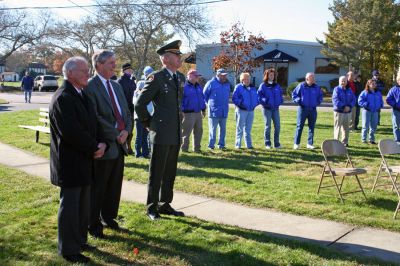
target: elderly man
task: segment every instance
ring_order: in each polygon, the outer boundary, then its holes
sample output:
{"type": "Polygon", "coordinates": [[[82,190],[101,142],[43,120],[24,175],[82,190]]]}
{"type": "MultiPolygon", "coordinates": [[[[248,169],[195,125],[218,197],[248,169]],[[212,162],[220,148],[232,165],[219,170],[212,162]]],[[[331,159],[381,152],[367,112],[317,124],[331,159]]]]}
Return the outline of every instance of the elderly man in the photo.
{"type": "Polygon", "coordinates": [[[51,182],[55,185],[61,187],[60,194],[60,206],[58,214],[58,251],[67,261],[75,263],[86,263],[90,260],[80,252],[91,247],[87,243],[87,234],[90,199],[90,187],[93,176],[92,170],[93,166],[93,159],[102,157],[106,148],[106,144],[99,141],[101,133],[96,129],[98,125],[94,108],[87,97],[82,94],[82,90],[87,86],[89,75],[89,69],[86,60],[81,57],[72,57],[67,60],[63,66],[64,82],[60,88],[54,93],[50,105],[49,117],[50,121],[50,170],[51,182]]]}
{"type": "Polygon", "coordinates": [[[127,155],[127,146],[126,141],[129,134],[132,130],[132,121],[131,116],[123,90],[118,83],[110,79],[114,75],[116,64],[116,59],[114,53],[110,51],[104,50],[94,54],[92,58],[92,63],[96,71],[96,75],[89,80],[87,89],[85,91],[95,107],[99,124],[104,133],[104,137],[109,145],[108,149],[102,158],[94,161],[94,169],[95,177],[91,192],[91,206],[89,226],[89,233],[93,236],[99,238],[104,238],[103,229],[104,226],[117,230],[119,226],[115,220],[118,214],[119,205],[122,185],[124,166],[124,155],[127,155]]]}
{"type": "Polygon", "coordinates": [[[181,150],[184,152],[188,152],[189,145],[191,132],[193,131],[193,148],[194,152],[200,152],[201,145],[200,145],[203,132],[202,120],[205,116],[205,110],[206,106],[201,86],[199,83],[199,78],[201,75],[195,70],[190,70],[187,74],[187,80],[184,87],[183,91],[183,95],[181,103],[181,107],[183,114],[182,129],[182,143],[181,150]]]}
{"type": "Polygon", "coordinates": [[[205,86],[203,92],[205,100],[208,105],[209,127],[209,140],[208,149],[215,149],[216,135],[216,131],[218,125],[219,127],[219,140],[218,145],[220,149],[225,149],[225,145],[226,125],[229,108],[230,84],[227,78],[227,71],[224,69],[218,69],[215,77],[208,81],[205,86]]]}
{"type": "Polygon", "coordinates": [[[315,125],[317,118],[317,106],[321,104],[323,99],[323,94],[319,86],[315,82],[315,77],[314,73],[308,72],[305,78],[305,82],[300,83],[294,90],[292,94],[292,98],[293,102],[299,104],[297,115],[297,123],[295,135],[294,140],[294,144],[293,149],[299,149],[302,131],[305,123],[306,118],[308,121],[308,125],[309,129],[308,134],[308,140],[307,149],[314,149],[314,131],[315,125]]]}
{"type": "Polygon", "coordinates": [[[157,50],[163,66],[161,70],[154,72],[148,76],[144,88],[138,96],[135,102],[135,110],[139,120],[145,128],[149,130],[151,146],[152,150],[149,169],[148,193],[147,202],[147,215],[152,221],[161,218],[160,214],[179,216],[184,216],[183,212],[173,209],[170,204],[173,199],[173,189],[177,168],[177,162],[180,145],[180,135],[181,131],[180,126],[180,110],[179,103],[185,78],[183,74],[180,73],[176,70],[182,66],[180,49],[181,41],[177,40],[162,47],[157,50]],[[147,106],[152,100],[154,107],[153,117],[148,111],[147,106]]]}

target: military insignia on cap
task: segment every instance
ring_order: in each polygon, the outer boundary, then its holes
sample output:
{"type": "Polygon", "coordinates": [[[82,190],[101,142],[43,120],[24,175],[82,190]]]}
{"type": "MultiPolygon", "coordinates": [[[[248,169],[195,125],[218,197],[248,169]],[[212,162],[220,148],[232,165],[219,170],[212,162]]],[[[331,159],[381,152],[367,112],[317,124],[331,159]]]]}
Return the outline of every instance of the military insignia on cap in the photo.
{"type": "Polygon", "coordinates": [[[182,42],[180,40],[176,40],[161,47],[156,51],[158,55],[163,55],[168,52],[180,55],[181,54],[180,47],[182,42]]]}

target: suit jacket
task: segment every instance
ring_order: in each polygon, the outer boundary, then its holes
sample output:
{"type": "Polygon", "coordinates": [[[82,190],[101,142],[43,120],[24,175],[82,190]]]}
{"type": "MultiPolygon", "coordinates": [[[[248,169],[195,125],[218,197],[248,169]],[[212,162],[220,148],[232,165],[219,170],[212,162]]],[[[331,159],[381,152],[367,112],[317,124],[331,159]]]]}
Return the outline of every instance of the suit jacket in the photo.
{"type": "Polygon", "coordinates": [[[183,74],[177,72],[179,86],[177,88],[173,79],[165,67],[149,76],[146,81],[145,86],[136,99],[134,105],[138,118],[144,126],[148,126],[150,129],[150,139],[152,143],[163,145],[179,145],[181,140],[180,135],[181,131],[180,126],[180,105],[185,79],[183,74]],[[153,102],[154,112],[152,117],[147,110],[147,105],[152,101],[153,102]]]}
{"type": "MultiPolygon", "coordinates": [[[[94,106],[97,115],[97,119],[103,131],[104,137],[109,146],[103,157],[99,160],[113,159],[117,158],[119,154],[119,149],[123,149],[126,154],[126,143],[122,146],[116,141],[120,133],[115,126],[116,122],[113,109],[110,98],[99,76],[96,75],[89,80],[88,86],[83,92],[88,96],[94,106]]],[[[132,129],[132,121],[130,112],[122,88],[117,82],[110,80],[110,82],[118,99],[122,114],[121,115],[125,124],[125,128],[131,135],[132,129]]]]}
{"type": "Polygon", "coordinates": [[[124,92],[125,97],[127,101],[128,107],[131,113],[132,116],[134,111],[133,99],[134,91],[136,90],[136,86],[135,79],[133,76],[129,77],[129,76],[125,74],[121,76],[117,81],[121,86],[124,92]]]}
{"type": "Polygon", "coordinates": [[[96,138],[101,142],[101,132],[98,127],[95,111],[88,98],[84,96],[82,98],[69,81],[64,81],[63,85],[55,92],[52,98],[49,109],[50,131],[50,174],[52,184],[62,187],[74,187],[85,186],[91,184],[92,178],[92,171],[93,157],[94,153],[97,149],[98,142],[96,138]]]}

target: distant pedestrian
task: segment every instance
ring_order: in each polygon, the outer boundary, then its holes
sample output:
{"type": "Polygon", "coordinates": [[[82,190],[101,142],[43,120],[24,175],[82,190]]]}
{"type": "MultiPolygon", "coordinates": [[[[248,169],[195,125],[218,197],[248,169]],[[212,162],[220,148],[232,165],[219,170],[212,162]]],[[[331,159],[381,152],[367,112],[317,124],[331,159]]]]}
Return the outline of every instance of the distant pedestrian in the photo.
{"type": "Polygon", "coordinates": [[[27,71],[26,71],[21,83],[21,87],[24,91],[25,101],[25,103],[31,103],[31,99],[32,91],[34,86],[34,82],[33,77],[31,77],[29,72],[27,71]]]}
{"type": "Polygon", "coordinates": [[[341,76],[339,79],[339,86],[335,87],[333,93],[332,98],[334,114],[334,139],[340,140],[347,148],[348,144],[350,127],[351,114],[356,102],[356,99],[354,94],[349,86],[347,86],[347,81],[345,76],[341,76]]]}
{"type": "Polygon", "coordinates": [[[392,108],[392,123],[394,138],[397,143],[400,144],[400,73],[399,73],[396,78],[397,84],[393,87],[390,90],[387,96],[386,100],[387,104],[391,106],[392,108]]]}
{"type": "Polygon", "coordinates": [[[219,129],[219,141],[218,143],[219,149],[225,149],[226,125],[229,109],[230,84],[227,78],[228,72],[224,69],[217,69],[216,76],[207,82],[203,90],[204,97],[206,102],[208,106],[209,128],[209,140],[208,149],[215,149],[216,135],[216,130],[218,125],[219,129]]]}
{"type": "Polygon", "coordinates": [[[383,106],[382,94],[377,88],[375,80],[368,80],[364,91],[360,95],[358,99],[359,105],[363,108],[362,113],[362,128],[361,139],[363,143],[367,143],[367,135],[369,130],[369,140],[370,144],[376,144],[375,139],[375,133],[377,128],[378,122],[378,112],[383,106]]]}
{"type": "Polygon", "coordinates": [[[293,102],[299,104],[297,115],[297,123],[294,141],[293,149],[298,149],[300,144],[301,136],[304,125],[306,118],[308,121],[308,128],[309,126],[307,148],[310,149],[314,149],[314,133],[315,125],[317,118],[317,106],[321,104],[323,99],[323,95],[322,91],[319,86],[315,82],[315,77],[314,73],[306,73],[305,81],[299,84],[294,90],[292,94],[292,98],[293,102]]]}
{"type": "MultiPolygon", "coordinates": [[[[381,94],[382,95],[385,89],[385,84],[380,78],[380,72],[377,70],[373,70],[372,73],[372,81],[373,79],[376,83],[376,90],[380,92],[381,94]]],[[[378,111],[378,116],[377,125],[380,125],[380,114],[381,110],[378,111]]]]}
{"type": "Polygon", "coordinates": [[[278,83],[276,83],[276,72],[274,68],[268,68],[264,73],[263,83],[259,86],[258,93],[258,98],[259,102],[263,107],[262,111],[264,118],[265,123],[264,136],[264,142],[266,149],[271,149],[272,144],[271,143],[270,135],[271,131],[271,120],[274,125],[274,147],[278,149],[282,148],[280,141],[280,118],[279,107],[283,102],[283,96],[282,89],[278,83]]]}
{"type": "Polygon", "coordinates": [[[205,117],[206,111],[206,106],[202,88],[199,83],[199,79],[201,75],[195,70],[189,70],[187,74],[187,79],[184,86],[183,92],[183,96],[181,102],[181,107],[183,115],[182,126],[182,141],[181,150],[188,153],[191,132],[193,131],[193,148],[194,152],[201,152],[201,142],[203,131],[202,119],[205,117]]]}

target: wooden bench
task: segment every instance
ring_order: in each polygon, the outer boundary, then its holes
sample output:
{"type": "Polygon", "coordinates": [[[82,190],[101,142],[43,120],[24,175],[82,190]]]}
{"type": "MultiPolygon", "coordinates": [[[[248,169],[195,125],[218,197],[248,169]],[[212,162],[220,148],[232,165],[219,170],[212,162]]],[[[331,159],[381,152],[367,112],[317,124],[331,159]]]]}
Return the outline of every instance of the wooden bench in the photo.
{"type": "Polygon", "coordinates": [[[50,130],[49,123],[50,125],[49,118],[49,108],[40,108],[39,117],[39,122],[44,123],[42,126],[38,125],[37,126],[23,125],[19,125],[20,128],[28,129],[36,131],[36,143],[40,142],[39,141],[39,133],[42,132],[48,134],[50,134],[50,130]]]}

